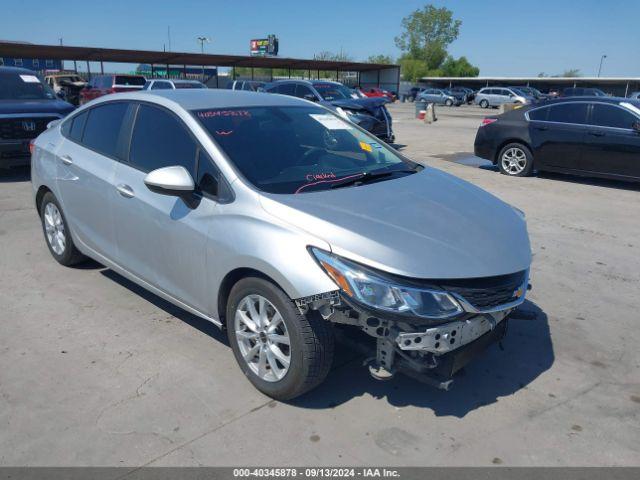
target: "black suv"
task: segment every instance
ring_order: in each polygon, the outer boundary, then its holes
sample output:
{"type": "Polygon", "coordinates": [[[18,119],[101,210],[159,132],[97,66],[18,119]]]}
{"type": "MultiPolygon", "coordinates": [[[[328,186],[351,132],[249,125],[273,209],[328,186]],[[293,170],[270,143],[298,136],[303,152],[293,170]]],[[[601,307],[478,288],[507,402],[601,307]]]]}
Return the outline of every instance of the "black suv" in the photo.
{"type": "Polygon", "coordinates": [[[382,97],[362,98],[357,97],[349,88],[338,82],[319,80],[280,80],[268,84],[263,88],[266,92],[294,96],[319,103],[342,116],[386,142],[393,143],[395,139],[392,128],[392,118],[385,106],[388,100],[382,97]]]}
{"type": "Polygon", "coordinates": [[[63,118],[74,109],[74,106],[57,98],[51,88],[41,81],[33,71],[25,69],[12,67],[0,67],[0,167],[7,167],[19,165],[26,165],[30,163],[29,142],[46,129],[49,122],[63,118]]]}

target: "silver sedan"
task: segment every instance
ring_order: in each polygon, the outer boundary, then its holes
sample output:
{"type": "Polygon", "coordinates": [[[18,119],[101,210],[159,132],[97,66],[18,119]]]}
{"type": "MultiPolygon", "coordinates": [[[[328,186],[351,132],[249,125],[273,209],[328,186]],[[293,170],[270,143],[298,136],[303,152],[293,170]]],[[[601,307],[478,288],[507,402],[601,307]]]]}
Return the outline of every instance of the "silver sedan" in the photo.
{"type": "Polygon", "coordinates": [[[450,376],[479,349],[503,337],[507,315],[524,300],[531,257],[524,215],[481,189],[435,169],[416,164],[354,124],[317,104],[288,96],[221,90],[171,90],[108,95],[85,105],[63,120],[52,124],[35,142],[32,163],[33,192],[47,245],[56,261],[69,267],[90,257],[161,297],[225,329],[242,372],[259,390],[277,399],[295,398],[321,383],[331,367],[336,323],[368,333],[373,354],[370,370],[379,379],[404,371],[443,389],[450,387],[450,376]]]}

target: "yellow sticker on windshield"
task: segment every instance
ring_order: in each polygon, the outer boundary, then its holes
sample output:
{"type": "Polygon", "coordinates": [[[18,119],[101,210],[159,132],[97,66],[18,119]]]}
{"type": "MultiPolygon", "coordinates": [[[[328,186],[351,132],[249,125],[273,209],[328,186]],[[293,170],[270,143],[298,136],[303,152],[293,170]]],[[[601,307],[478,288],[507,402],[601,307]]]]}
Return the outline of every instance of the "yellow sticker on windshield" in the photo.
{"type": "Polygon", "coordinates": [[[361,141],[359,144],[361,149],[368,152],[372,152],[372,146],[369,144],[361,141]]]}

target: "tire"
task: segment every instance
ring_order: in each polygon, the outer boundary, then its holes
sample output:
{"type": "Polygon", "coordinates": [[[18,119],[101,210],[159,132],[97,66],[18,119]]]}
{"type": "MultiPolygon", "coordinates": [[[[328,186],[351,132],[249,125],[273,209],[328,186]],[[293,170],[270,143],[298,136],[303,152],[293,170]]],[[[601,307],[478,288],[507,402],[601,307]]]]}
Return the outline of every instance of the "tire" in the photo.
{"type": "Polygon", "coordinates": [[[523,144],[515,142],[506,145],[502,148],[498,156],[497,161],[500,171],[504,175],[520,177],[530,176],[533,170],[533,156],[529,148],[523,144]]]}
{"type": "Polygon", "coordinates": [[[256,388],[266,395],[277,400],[291,400],[311,390],[324,381],[332,365],[334,350],[334,337],[331,323],[323,319],[317,311],[311,311],[306,315],[302,315],[291,299],[275,284],[265,279],[256,277],[248,277],[237,282],[231,290],[227,304],[226,313],[228,338],[235,357],[242,371],[256,388]],[[266,329],[254,323],[255,329],[250,328],[251,318],[251,303],[255,312],[260,312],[262,307],[271,317],[266,329]],[[277,338],[283,339],[288,337],[289,347],[277,340],[271,340],[277,338]],[[277,325],[276,329],[268,333],[269,326],[277,325]],[[281,360],[282,356],[289,361],[288,367],[281,360]],[[253,355],[246,361],[245,356],[253,355]],[[279,313],[281,321],[276,320],[279,313]],[[261,303],[260,297],[267,302],[261,303]],[[245,323],[248,315],[250,321],[245,323]]]}
{"type": "Polygon", "coordinates": [[[479,102],[479,106],[482,108],[486,108],[485,109],[489,107],[489,102],[485,99],[484,99],[479,102]]]}
{"type": "Polygon", "coordinates": [[[445,104],[447,107],[451,107],[453,105],[453,101],[451,99],[447,99],[445,102],[445,104]]]}
{"type": "Polygon", "coordinates": [[[59,264],[66,266],[72,266],[88,259],[78,251],[72,239],[68,224],[61,207],[55,196],[51,192],[47,192],[43,198],[40,207],[40,212],[41,222],[46,243],[52,255],[59,264]]]}

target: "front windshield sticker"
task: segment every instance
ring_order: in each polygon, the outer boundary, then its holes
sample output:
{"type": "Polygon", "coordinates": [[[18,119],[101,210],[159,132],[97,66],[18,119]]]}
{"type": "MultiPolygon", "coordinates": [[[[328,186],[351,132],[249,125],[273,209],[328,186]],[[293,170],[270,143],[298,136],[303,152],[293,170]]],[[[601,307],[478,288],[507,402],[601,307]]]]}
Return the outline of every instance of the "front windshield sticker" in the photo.
{"type": "Polygon", "coordinates": [[[309,114],[309,116],[323,125],[326,129],[331,130],[349,130],[353,128],[347,123],[331,114],[309,114]]]}
{"type": "Polygon", "coordinates": [[[39,79],[36,76],[32,75],[20,75],[20,79],[21,78],[23,82],[28,83],[40,83],[39,79]]]}
{"type": "Polygon", "coordinates": [[[251,113],[246,110],[209,110],[207,111],[201,111],[197,112],[198,117],[204,119],[218,117],[251,117],[251,113]]]}
{"type": "Polygon", "coordinates": [[[361,149],[367,152],[372,152],[372,146],[369,144],[361,141],[359,144],[361,149]]]}

